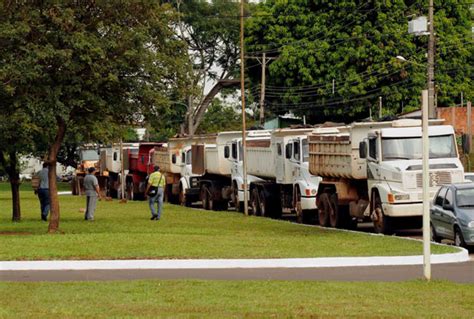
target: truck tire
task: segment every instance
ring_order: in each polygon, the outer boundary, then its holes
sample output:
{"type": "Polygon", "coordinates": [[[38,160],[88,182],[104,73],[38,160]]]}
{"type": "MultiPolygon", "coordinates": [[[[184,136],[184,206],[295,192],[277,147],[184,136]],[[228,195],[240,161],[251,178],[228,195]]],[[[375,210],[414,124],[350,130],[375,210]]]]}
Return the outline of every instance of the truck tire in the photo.
{"type": "Polygon", "coordinates": [[[374,205],[374,209],[372,213],[373,217],[372,216],[373,222],[375,233],[390,234],[393,232],[392,229],[390,217],[384,214],[382,204],[380,198],[378,194],[375,195],[374,205]]]}
{"type": "Polygon", "coordinates": [[[305,219],[304,212],[302,208],[301,201],[301,196],[299,188],[296,188],[296,196],[295,194],[296,199],[295,203],[296,221],[298,223],[304,223],[305,219]]]}
{"type": "Polygon", "coordinates": [[[200,194],[200,198],[202,202],[202,208],[206,210],[209,210],[209,193],[208,186],[206,185],[202,185],[201,188],[200,194]]]}
{"type": "Polygon", "coordinates": [[[319,225],[325,227],[329,226],[330,203],[330,198],[328,193],[324,192],[319,196],[318,205],[318,209],[319,225]]]}
{"type": "Polygon", "coordinates": [[[178,196],[179,202],[180,205],[183,206],[190,207],[191,205],[190,201],[186,198],[186,196],[182,187],[180,187],[180,191],[178,196]]]}
{"type": "Polygon", "coordinates": [[[269,210],[268,199],[265,195],[263,189],[257,194],[259,194],[258,198],[260,215],[264,217],[269,217],[270,212],[269,210]]]}
{"type": "Polygon", "coordinates": [[[344,226],[345,222],[345,217],[344,210],[339,207],[338,202],[337,194],[333,193],[335,194],[331,194],[329,198],[330,206],[329,223],[331,227],[336,228],[341,228],[344,226]]]}
{"type": "Polygon", "coordinates": [[[260,213],[259,200],[258,190],[257,188],[253,188],[251,192],[250,199],[252,210],[252,214],[256,216],[260,216],[261,212],[260,213]]]}
{"type": "Polygon", "coordinates": [[[232,196],[232,203],[234,206],[236,211],[241,212],[245,211],[244,210],[244,203],[240,201],[238,194],[238,188],[236,183],[234,183],[232,189],[233,189],[232,196]]]}

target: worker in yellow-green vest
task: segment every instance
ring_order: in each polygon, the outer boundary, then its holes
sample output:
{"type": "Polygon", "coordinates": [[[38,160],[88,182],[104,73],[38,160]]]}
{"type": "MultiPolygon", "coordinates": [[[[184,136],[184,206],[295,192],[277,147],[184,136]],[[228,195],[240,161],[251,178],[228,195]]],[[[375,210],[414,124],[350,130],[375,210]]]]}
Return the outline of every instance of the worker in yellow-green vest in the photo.
{"type": "Polygon", "coordinates": [[[151,220],[160,220],[162,211],[164,194],[165,178],[163,174],[158,170],[160,170],[159,166],[154,166],[154,171],[149,177],[146,190],[146,193],[149,199],[149,205],[151,212],[151,220]],[[155,206],[155,202],[158,202],[158,210],[156,213],[155,206]]]}

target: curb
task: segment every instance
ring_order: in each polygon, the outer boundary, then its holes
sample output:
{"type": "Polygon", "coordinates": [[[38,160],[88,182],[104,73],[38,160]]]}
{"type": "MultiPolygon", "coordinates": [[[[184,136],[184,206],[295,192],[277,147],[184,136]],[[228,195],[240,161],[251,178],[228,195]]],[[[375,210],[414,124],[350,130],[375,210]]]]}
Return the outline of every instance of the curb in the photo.
{"type": "MultiPolygon", "coordinates": [[[[68,261],[64,260],[42,261],[0,261],[0,271],[51,270],[109,270],[126,269],[130,270],[135,269],[229,269],[238,268],[242,269],[261,268],[314,268],[337,267],[382,266],[413,265],[423,265],[423,256],[416,256],[339,257],[321,258],[297,258],[275,259],[195,259],[173,260],[85,260],[81,261],[75,260],[68,261]]],[[[431,255],[431,264],[454,263],[469,261],[469,255],[467,250],[463,249],[456,253],[437,255],[431,255]]]]}

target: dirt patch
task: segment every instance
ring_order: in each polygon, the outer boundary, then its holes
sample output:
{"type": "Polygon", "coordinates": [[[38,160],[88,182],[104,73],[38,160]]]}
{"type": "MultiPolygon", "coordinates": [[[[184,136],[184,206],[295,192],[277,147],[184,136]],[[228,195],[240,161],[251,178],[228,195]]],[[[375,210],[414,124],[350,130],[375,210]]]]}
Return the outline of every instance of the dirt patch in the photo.
{"type": "Polygon", "coordinates": [[[0,236],[17,235],[31,235],[34,233],[28,232],[23,232],[7,231],[0,231],[0,236]]]}

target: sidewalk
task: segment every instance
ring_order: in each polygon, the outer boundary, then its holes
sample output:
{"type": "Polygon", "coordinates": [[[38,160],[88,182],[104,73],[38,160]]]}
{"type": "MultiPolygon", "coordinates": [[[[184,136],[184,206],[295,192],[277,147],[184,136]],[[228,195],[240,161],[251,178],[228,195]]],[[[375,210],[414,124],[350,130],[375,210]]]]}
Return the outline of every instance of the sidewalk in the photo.
{"type": "MultiPolygon", "coordinates": [[[[114,270],[118,269],[125,270],[152,269],[237,269],[280,268],[310,268],[380,266],[423,265],[423,256],[377,256],[375,257],[342,257],[320,258],[297,258],[275,259],[186,259],[182,260],[178,259],[170,260],[62,260],[40,261],[0,261],[0,271],[15,271],[56,270],[114,270]]],[[[467,250],[464,249],[459,252],[450,254],[431,255],[431,264],[457,263],[469,261],[469,255],[467,250]]]]}

